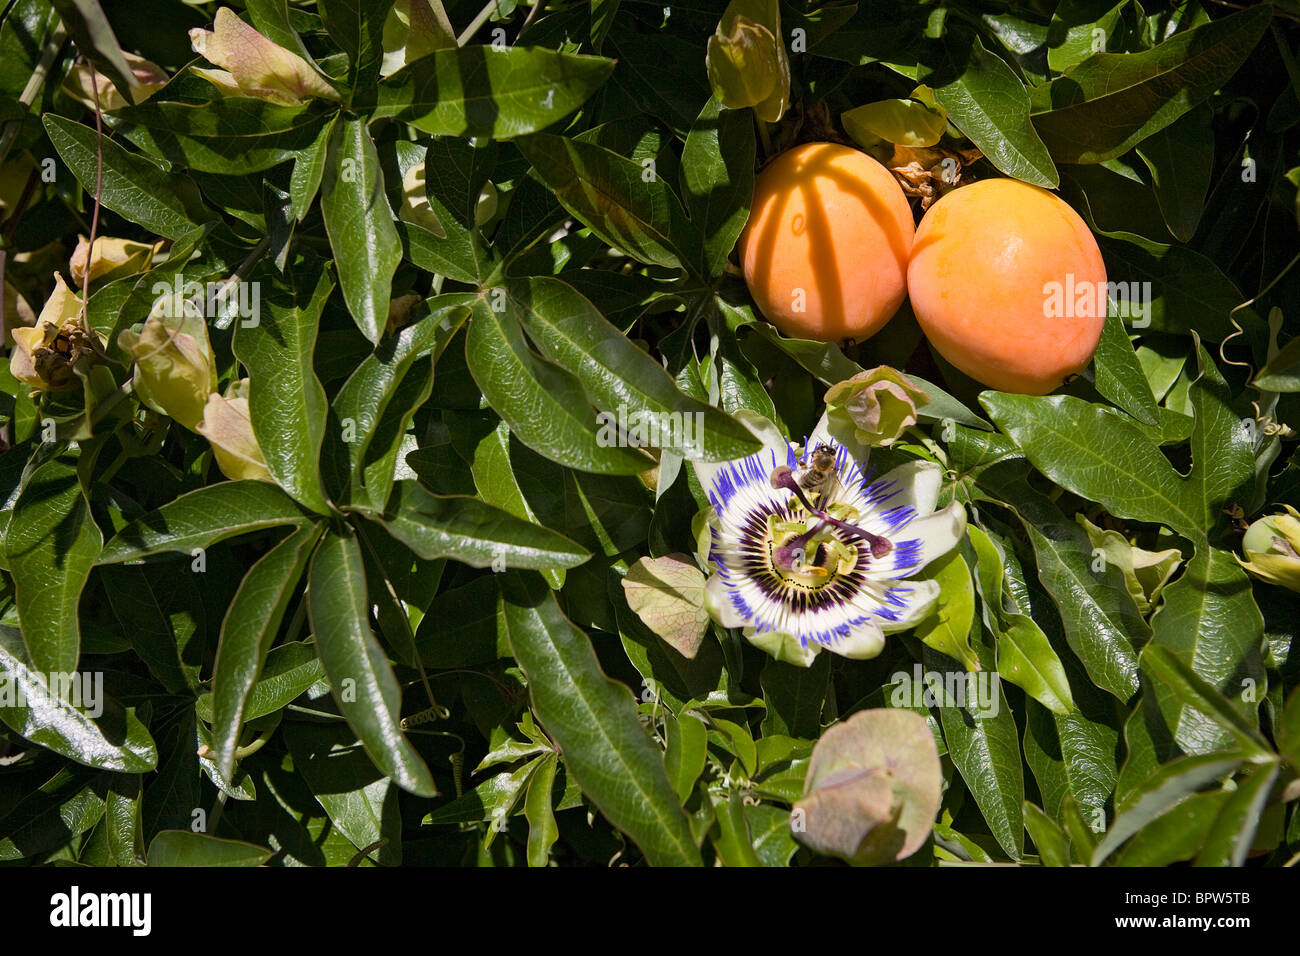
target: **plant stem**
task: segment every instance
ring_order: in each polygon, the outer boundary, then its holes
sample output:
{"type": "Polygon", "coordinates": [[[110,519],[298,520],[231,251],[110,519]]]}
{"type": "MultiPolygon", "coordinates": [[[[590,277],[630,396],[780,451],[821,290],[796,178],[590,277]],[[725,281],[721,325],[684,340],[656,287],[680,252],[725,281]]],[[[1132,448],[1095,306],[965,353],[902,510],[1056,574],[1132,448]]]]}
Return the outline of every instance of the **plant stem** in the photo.
{"type": "Polygon", "coordinates": [[[755,121],[762,149],[762,156],[765,161],[772,154],[772,145],[769,132],[767,127],[767,123],[755,116],[755,121]]]}
{"type": "MultiPolygon", "coordinates": [[[[41,58],[28,82],[19,97],[19,102],[25,107],[30,107],[36,96],[44,86],[47,75],[54,61],[67,38],[66,29],[61,20],[51,35],[42,51],[41,58]]],[[[21,127],[22,119],[13,119],[6,123],[0,135],[0,164],[4,161],[21,127]]]]}
{"type": "Polygon", "coordinates": [[[457,47],[464,46],[478,31],[497,9],[499,0],[490,0],[471,23],[457,38],[457,47]]]}
{"type": "Polygon", "coordinates": [[[88,330],[88,311],[89,289],[94,258],[94,247],[101,204],[103,163],[102,142],[103,138],[102,117],[98,94],[97,74],[93,65],[87,60],[90,72],[91,85],[95,108],[96,134],[96,179],[93,208],[86,263],[82,281],[82,296],[81,317],[82,327],[88,330]]]}

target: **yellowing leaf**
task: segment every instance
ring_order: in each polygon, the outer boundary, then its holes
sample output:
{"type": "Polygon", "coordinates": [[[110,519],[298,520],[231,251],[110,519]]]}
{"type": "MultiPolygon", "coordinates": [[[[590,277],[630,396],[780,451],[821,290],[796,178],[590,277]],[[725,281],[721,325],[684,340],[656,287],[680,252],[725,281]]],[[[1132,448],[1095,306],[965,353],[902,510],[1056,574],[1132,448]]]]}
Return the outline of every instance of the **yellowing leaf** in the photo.
{"type": "Polygon", "coordinates": [[[662,638],[686,658],[692,659],[696,656],[708,624],[709,616],[704,606],[705,576],[685,555],[671,555],[658,558],[642,558],[633,564],[622,582],[628,604],[650,630],[662,638]]]}

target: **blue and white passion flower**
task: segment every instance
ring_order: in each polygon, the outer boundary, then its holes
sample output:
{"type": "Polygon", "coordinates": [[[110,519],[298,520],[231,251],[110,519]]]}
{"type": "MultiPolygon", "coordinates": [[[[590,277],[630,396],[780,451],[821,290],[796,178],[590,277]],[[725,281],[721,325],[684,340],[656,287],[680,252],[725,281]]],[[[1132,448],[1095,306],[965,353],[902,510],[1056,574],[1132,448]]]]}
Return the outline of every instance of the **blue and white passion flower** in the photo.
{"type": "Polygon", "coordinates": [[[800,449],[785,440],[774,424],[757,416],[744,416],[751,429],[765,442],[762,450],[746,458],[717,463],[693,462],[696,474],[710,502],[707,543],[702,543],[701,555],[707,562],[706,608],[721,626],[742,629],[745,638],[777,659],[807,667],[822,649],[853,659],[872,659],[882,651],[886,634],[909,629],[930,614],[940,594],[938,582],[912,577],[954,547],[965,533],[966,513],[958,501],[936,511],[943,473],[941,466],[924,460],[909,462],[878,477],[866,467],[867,449],[847,435],[831,438],[825,416],[800,449]]]}

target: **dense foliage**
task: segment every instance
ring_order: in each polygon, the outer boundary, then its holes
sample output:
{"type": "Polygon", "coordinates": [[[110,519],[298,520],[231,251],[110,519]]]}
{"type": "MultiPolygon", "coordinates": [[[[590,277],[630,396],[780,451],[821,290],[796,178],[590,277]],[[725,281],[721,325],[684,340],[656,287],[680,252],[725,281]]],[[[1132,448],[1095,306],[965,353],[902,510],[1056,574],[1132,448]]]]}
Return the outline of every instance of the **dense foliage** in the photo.
{"type": "Polygon", "coordinates": [[[1299,562],[1283,505],[1300,506],[1297,185],[1300,180],[1300,5],[1147,0],[716,1],[238,0],[14,0],[0,6],[0,237],[6,340],[0,466],[0,860],[23,863],[787,865],[826,862],[1125,864],[1293,862],[1300,850],[1299,562]],[[1090,371],[1048,397],[985,390],[933,353],[907,307],[867,342],[823,343],[782,336],[755,309],[733,256],[765,160],[812,139],[859,145],[899,173],[916,209],[969,180],[1005,175],[1060,192],[1097,235],[1110,280],[1149,298],[1145,310],[1112,310],[1090,371]],[[931,461],[968,531],[917,577],[941,594],[932,612],[863,661],[825,653],[782,661],[709,612],[706,466],[759,452],[765,427],[800,445],[855,375],[882,366],[906,415],[869,452],[873,470],[931,461]],[[1269,514],[1251,570],[1243,569],[1242,531],[1269,514]]]}

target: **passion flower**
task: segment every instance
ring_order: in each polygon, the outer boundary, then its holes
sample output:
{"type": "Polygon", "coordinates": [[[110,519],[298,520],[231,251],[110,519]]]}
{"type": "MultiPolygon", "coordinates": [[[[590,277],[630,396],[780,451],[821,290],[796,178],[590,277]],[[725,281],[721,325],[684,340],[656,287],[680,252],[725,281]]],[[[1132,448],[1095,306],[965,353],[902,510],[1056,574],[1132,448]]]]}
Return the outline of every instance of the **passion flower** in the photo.
{"type": "Polygon", "coordinates": [[[746,638],[778,659],[807,666],[822,648],[849,658],[866,659],[881,653],[885,634],[905,630],[925,618],[940,595],[937,582],[911,579],[914,574],[954,547],[965,531],[965,513],[957,501],[936,512],[943,469],[931,462],[913,461],[878,477],[865,467],[865,448],[840,443],[828,435],[825,416],[798,454],[770,422],[751,426],[764,440],[764,449],[748,458],[722,463],[692,463],[710,502],[707,562],[712,573],[706,585],[706,607],[721,626],[742,628],[746,638]]]}

